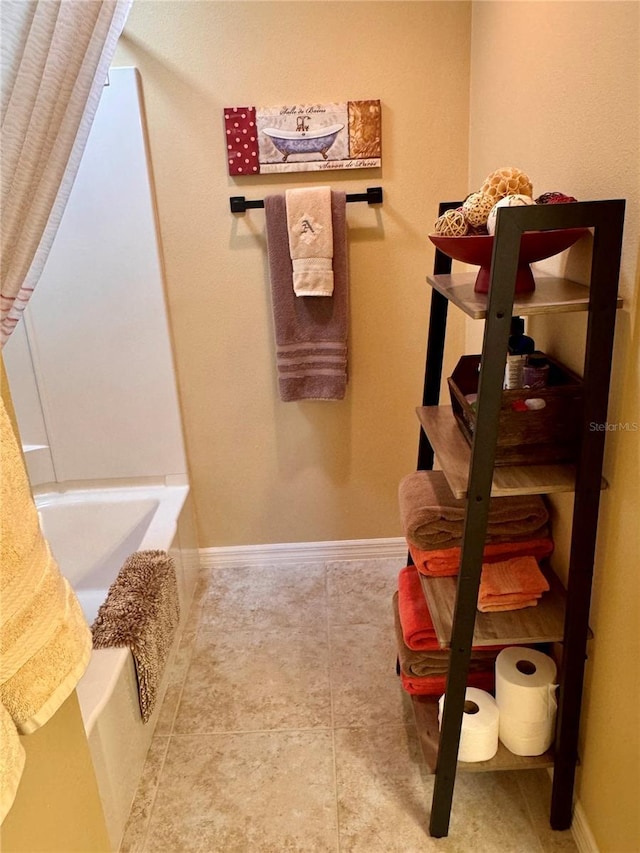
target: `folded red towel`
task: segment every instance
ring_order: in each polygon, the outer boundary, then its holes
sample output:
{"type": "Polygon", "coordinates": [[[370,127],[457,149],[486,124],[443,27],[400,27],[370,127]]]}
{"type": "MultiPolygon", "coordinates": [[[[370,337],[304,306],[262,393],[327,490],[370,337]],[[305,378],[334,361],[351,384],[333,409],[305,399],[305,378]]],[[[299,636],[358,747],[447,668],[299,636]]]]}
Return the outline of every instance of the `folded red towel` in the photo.
{"type": "MultiPolygon", "coordinates": [[[[425,551],[418,548],[412,543],[408,541],[408,548],[412,559],[418,571],[425,575],[442,577],[456,575],[459,570],[461,555],[461,547],[425,551]]],[[[483,562],[490,563],[521,556],[532,556],[539,560],[549,556],[553,552],[554,546],[553,540],[549,537],[510,542],[494,543],[486,544],[483,553],[483,562]]]]}
{"type": "MultiPolygon", "coordinates": [[[[412,695],[421,695],[439,697],[446,691],[446,676],[409,676],[401,671],[400,676],[401,684],[405,691],[412,695]]],[[[467,680],[467,686],[489,691],[493,691],[495,684],[495,676],[494,669],[469,673],[467,680]]]]}
{"type": "Polygon", "coordinates": [[[410,649],[422,651],[427,650],[436,650],[440,648],[432,620],[421,585],[418,572],[415,566],[407,566],[400,571],[398,579],[398,607],[403,636],[406,644],[410,649]]]}

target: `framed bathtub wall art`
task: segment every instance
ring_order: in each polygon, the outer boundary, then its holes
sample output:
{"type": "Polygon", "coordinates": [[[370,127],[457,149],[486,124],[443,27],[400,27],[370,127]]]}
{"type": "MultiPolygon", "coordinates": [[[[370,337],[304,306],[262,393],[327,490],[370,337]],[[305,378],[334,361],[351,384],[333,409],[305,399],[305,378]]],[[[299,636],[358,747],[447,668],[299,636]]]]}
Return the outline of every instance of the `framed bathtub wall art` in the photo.
{"type": "Polygon", "coordinates": [[[287,172],[337,170],[380,167],[381,163],[381,109],[379,100],[362,100],[317,105],[301,104],[270,107],[231,107],[223,109],[229,176],[241,176],[287,172]]]}

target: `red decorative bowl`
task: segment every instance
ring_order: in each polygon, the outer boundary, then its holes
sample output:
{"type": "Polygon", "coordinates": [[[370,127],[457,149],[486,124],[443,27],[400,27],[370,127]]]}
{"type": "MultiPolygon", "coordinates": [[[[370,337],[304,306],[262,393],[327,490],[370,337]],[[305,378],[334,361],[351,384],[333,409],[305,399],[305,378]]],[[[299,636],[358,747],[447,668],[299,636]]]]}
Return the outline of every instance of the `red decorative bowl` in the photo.
{"type": "MultiPolygon", "coordinates": [[[[585,228],[573,228],[542,231],[529,231],[522,234],[515,290],[516,295],[535,291],[535,283],[529,264],[552,256],[566,250],[581,238],[589,230],[585,228]]],[[[430,234],[429,238],[436,247],[449,257],[467,263],[480,266],[473,291],[480,293],[488,293],[494,237],[489,235],[449,236],[430,234]]]]}

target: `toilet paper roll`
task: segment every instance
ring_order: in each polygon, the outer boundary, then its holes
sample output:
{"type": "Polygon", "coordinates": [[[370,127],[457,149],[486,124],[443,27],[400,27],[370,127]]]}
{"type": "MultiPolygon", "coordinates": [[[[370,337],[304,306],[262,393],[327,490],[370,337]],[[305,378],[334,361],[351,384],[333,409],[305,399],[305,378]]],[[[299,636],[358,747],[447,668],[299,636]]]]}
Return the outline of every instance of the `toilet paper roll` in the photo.
{"type": "Polygon", "coordinates": [[[556,665],[552,658],[536,650],[517,647],[510,647],[501,651],[496,658],[495,669],[495,689],[496,701],[501,715],[526,722],[543,722],[555,715],[557,706],[555,692],[556,665]]]}
{"type": "MultiPolygon", "coordinates": [[[[467,687],[465,694],[465,705],[462,721],[458,757],[458,761],[469,762],[477,762],[491,759],[496,754],[498,747],[499,713],[495,700],[490,694],[477,688],[467,687]]],[[[441,727],[445,696],[439,698],[439,709],[438,720],[441,727]]]]}
{"type": "Polygon", "coordinates": [[[557,705],[555,693],[556,664],[550,657],[536,650],[512,647],[502,650],[496,660],[496,701],[499,712],[499,740],[513,753],[519,755],[540,755],[548,749],[552,742],[554,735],[557,705]]]}
{"type": "Polygon", "coordinates": [[[542,755],[551,745],[553,741],[555,728],[555,714],[547,720],[538,722],[528,722],[510,718],[500,714],[499,731],[499,740],[514,754],[524,756],[542,755]]]}

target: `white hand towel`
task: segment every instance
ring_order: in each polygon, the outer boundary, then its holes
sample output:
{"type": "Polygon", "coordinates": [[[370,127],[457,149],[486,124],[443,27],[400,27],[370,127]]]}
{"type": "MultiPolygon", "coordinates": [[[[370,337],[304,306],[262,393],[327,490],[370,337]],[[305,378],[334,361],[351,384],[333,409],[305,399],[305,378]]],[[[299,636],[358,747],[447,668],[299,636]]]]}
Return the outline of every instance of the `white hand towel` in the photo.
{"type": "Polygon", "coordinates": [[[293,286],[296,296],[332,296],[334,287],[333,266],[333,237],[330,186],[289,190],[285,194],[290,254],[293,268],[293,286]]]}

